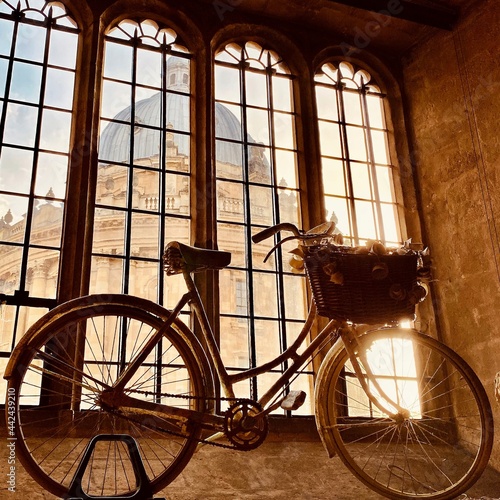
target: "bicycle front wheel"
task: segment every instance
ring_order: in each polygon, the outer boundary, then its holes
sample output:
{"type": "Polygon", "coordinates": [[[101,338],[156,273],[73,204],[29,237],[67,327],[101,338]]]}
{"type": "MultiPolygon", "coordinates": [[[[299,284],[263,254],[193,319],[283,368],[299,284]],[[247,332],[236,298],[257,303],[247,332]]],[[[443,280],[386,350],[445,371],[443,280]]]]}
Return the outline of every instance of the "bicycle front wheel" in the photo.
{"type": "MultiPolygon", "coordinates": [[[[184,467],[194,452],[201,432],[199,426],[173,419],[156,412],[141,411],[133,408],[111,408],[102,403],[101,393],[112,386],[150,338],[161,328],[169,313],[154,303],[135,297],[116,295],[102,299],[98,296],[84,297],[59,306],[34,325],[35,331],[28,332],[31,338],[18,353],[8,384],[8,396],[16,399],[15,418],[16,452],[22,464],[39,484],[55,495],[66,498],[73,478],[86,453],[86,447],[94,436],[120,434],[134,438],[153,492],[157,492],[171,482],[184,467]]],[[[188,328],[177,319],[141,365],[125,388],[125,395],[151,402],[203,411],[207,410],[206,396],[212,396],[201,352],[188,328]]],[[[97,441],[81,481],[82,491],[88,496],[129,496],[138,491],[138,485],[130,450],[124,441],[110,439],[97,441]]]]}
{"type": "Polygon", "coordinates": [[[364,378],[373,397],[392,413],[392,418],[381,411],[367,395],[355,374],[346,350],[342,348],[338,355],[327,361],[320,371],[317,393],[318,425],[326,446],[337,453],[348,468],[366,485],[380,494],[393,499],[451,499],[466,491],[477,480],[488,463],[493,441],[493,425],[491,408],[485,390],[471,368],[453,351],[436,340],[412,330],[388,328],[373,331],[359,338],[358,361],[364,378]],[[366,364],[375,381],[368,378],[366,364]]]}

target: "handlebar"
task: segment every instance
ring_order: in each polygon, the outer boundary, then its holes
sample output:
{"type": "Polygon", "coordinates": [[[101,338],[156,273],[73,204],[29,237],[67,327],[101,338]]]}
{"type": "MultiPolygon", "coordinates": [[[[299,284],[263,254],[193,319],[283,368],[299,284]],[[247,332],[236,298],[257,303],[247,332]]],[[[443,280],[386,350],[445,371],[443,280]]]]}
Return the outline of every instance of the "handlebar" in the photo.
{"type": "Polygon", "coordinates": [[[258,243],[282,231],[286,231],[293,234],[282,239],[269,251],[264,260],[265,263],[270,255],[282,244],[293,239],[308,240],[329,237],[334,234],[335,226],[335,222],[326,222],[315,227],[306,232],[299,229],[292,223],[283,222],[269,227],[259,232],[252,236],[252,240],[254,243],[258,243]]]}
{"type": "Polygon", "coordinates": [[[258,243],[268,238],[281,231],[286,231],[291,232],[294,236],[299,237],[303,234],[293,223],[288,223],[280,223],[276,225],[267,228],[252,236],[252,240],[254,243],[258,243]]]}

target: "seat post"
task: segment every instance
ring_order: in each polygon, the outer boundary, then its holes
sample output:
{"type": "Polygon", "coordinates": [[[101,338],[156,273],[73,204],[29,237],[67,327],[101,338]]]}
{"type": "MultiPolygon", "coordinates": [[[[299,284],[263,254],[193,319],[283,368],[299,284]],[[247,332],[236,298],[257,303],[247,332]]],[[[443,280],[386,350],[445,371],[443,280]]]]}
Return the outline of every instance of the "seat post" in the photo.
{"type": "Polygon", "coordinates": [[[224,365],[213,331],[212,327],[208,319],[206,311],[197,287],[187,266],[184,266],[182,270],[183,276],[191,299],[189,303],[193,308],[200,325],[203,337],[200,341],[205,349],[208,349],[210,362],[217,373],[221,384],[227,397],[234,397],[234,392],[227,372],[224,365]]]}

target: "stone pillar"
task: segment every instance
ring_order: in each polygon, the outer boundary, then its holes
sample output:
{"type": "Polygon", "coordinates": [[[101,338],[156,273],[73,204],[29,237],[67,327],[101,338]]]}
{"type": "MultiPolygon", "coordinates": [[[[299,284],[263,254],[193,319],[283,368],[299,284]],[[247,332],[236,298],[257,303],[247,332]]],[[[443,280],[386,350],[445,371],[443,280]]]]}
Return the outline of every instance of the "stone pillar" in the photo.
{"type": "Polygon", "coordinates": [[[104,292],[108,290],[107,289],[109,281],[110,267],[109,259],[105,257],[97,257],[95,260],[95,269],[92,274],[91,281],[91,287],[94,293],[104,292]]]}
{"type": "Polygon", "coordinates": [[[47,273],[49,267],[47,261],[35,261],[31,268],[32,272],[31,277],[31,286],[29,287],[30,295],[36,297],[41,297],[45,298],[47,294],[47,273]]]}

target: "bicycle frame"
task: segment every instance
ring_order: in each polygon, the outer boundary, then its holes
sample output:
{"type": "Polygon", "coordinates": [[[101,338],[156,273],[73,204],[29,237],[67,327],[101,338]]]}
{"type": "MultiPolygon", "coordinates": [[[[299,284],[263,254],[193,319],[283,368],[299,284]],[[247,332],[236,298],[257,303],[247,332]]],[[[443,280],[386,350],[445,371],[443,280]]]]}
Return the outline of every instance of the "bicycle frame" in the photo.
{"type": "MultiPolygon", "coordinates": [[[[233,374],[229,374],[225,367],[210,324],[197,288],[189,272],[183,269],[183,275],[188,291],[181,298],[162,327],[150,338],[142,350],[131,362],[122,373],[113,388],[109,391],[109,395],[105,402],[131,407],[135,407],[166,414],[174,418],[195,420],[203,424],[220,424],[218,417],[212,418],[205,414],[188,409],[184,409],[156,403],[149,403],[123,394],[123,390],[138,368],[145,360],[186,305],[191,305],[200,325],[203,337],[207,347],[210,360],[215,370],[226,398],[235,398],[233,386],[238,382],[260,375],[288,360],[292,360],[291,364],[272,386],[257,402],[264,408],[280,392],[293,375],[299,371],[301,367],[305,365],[312,354],[328,343],[337,339],[338,322],[333,320],[315,337],[303,353],[298,354],[298,350],[311,330],[316,311],[314,305],[310,309],[305,323],[298,337],[290,347],[274,360],[257,367],[233,374]]],[[[264,412],[267,413],[276,407],[272,406],[264,412]]]]}
{"type": "MultiPolygon", "coordinates": [[[[210,324],[197,288],[189,271],[183,269],[183,275],[188,291],[181,298],[162,327],[150,338],[142,350],[131,362],[118,379],[114,387],[105,392],[104,403],[137,408],[149,411],[160,412],[176,420],[193,421],[215,430],[221,430],[221,417],[203,412],[143,401],[124,394],[123,390],[138,368],[145,360],[186,305],[192,306],[195,315],[199,322],[204,340],[208,350],[209,356],[226,397],[235,398],[234,384],[261,375],[287,361],[291,361],[290,365],[269,389],[257,401],[263,409],[263,414],[271,413],[285,397],[279,397],[280,393],[290,380],[308,361],[314,353],[341,338],[351,358],[355,372],[367,395],[376,407],[390,417],[395,418],[394,414],[373,395],[364,377],[354,352],[356,328],[331,319],[300,355],[298,350],[310,332],[316,315],[316,307],[312,304],[305,323],[295,342],[280,355],[268,363],[233,374],[229,374],[225,367],[210,324]],[[274,397],[279,401],[270,404],[274,397]]],[[[380,395],[394,408],[400,412],[404,411],[384,393],[366,363],[364,367],[366,375],[380,395]]]]}

